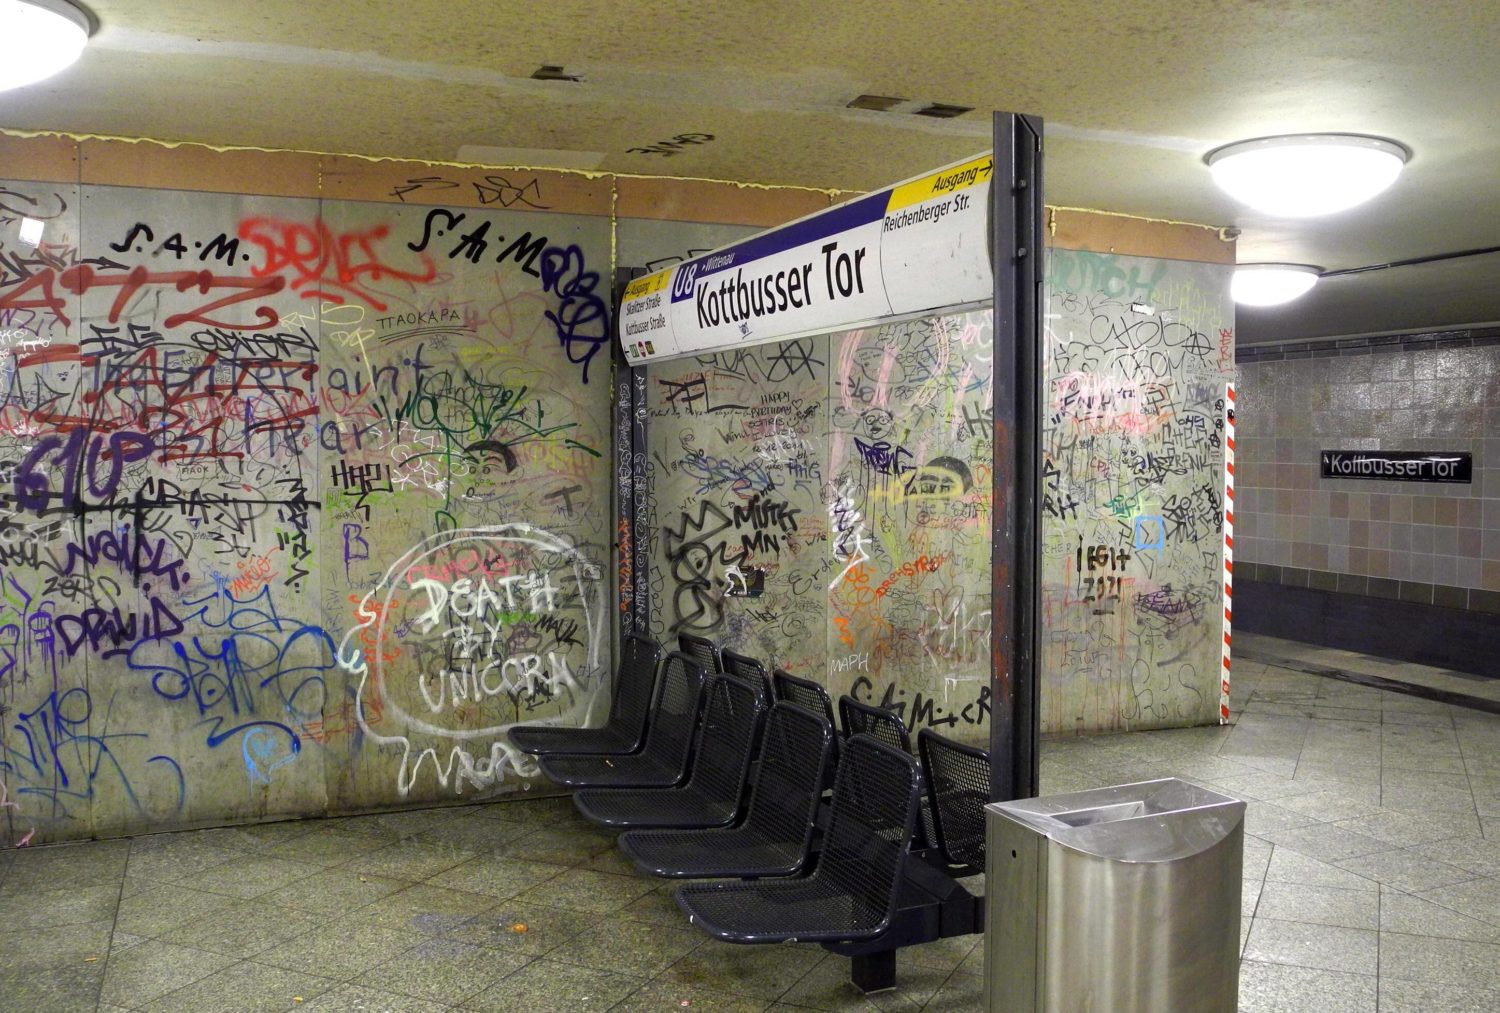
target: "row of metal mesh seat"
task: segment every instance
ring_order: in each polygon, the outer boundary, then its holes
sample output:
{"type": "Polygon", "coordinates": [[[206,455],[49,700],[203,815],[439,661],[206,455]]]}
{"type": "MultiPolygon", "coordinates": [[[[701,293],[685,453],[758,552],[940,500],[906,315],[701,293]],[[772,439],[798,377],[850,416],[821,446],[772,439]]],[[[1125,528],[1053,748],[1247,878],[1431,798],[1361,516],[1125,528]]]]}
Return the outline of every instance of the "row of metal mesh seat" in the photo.
{"type": "MultiPolygon", "coordinates": [[[[641,872],[671,878],[737,878],[751,882],[690,884],[678,889],[678,901],[694,923],[722,940],[747,943],[799,939],[847,948],[885,939],[903,893],[903,869],[913,849],[959,876],[983,869],[984,805],[989,799],[989,761],[984,751],[949,740],[926,728],[918,735],[920,769],[899,714],[841,696],[838,709],[845,736],[841,750],[826,689],[778,669],[770,680],[760,662],[702,639],[685,637],[664,663],[635,752],[542,755],[542,770],[559,783],[580,789],[573,798],[581,813],[601,825],[624,828],[619,845],[641,872]],[[820,819],[820,800],[834,770],[832,795],[820,819]],[[718,668],[709,673],[696,657],[718,668]]],[[[641,662],[660,651],[629,639],[616,693],[639,692],[641,662]]],[[[513,742],[530,741],[523,729],[514,729],[513,742]]],[[[881,954],[894,975],[894,950],[881,954]]],[[[609,720],[629,711],[616,703],[609,720]]],[[[628,727],[612,733],[627,742],[628,727]]],[[[561,738],[544,737],[548,749],[561,738]]]]}

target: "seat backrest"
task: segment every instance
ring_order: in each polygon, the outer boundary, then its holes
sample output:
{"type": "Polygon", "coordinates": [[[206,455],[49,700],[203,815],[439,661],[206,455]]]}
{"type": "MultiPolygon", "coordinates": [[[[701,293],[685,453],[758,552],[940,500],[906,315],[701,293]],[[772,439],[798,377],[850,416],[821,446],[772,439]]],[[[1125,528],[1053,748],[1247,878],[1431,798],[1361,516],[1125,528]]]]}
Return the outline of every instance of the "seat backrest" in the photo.
{"type": "Polygon", "coordinates": [[[768,708],[771,702],[771,689],[769,677],[763,664],[758,660],[731,650],[725,649],[720,653],[724,672],[741,679],[755,688],[764,706],[768,708]]]}
{"type": "Polygon", "coordinates": [[[694,659],[706,673],[715,673],[723,671],[720,648],[714,641],[704,637],[684,633],[678,635],[679,651],[694,659]]]}
{"type": "Polygon", "coordinates": [[[913,756],[859,733],[846,741],[833,791],[830,818],[814,877],[830,879],[839,892],[850,897],[876,920],[890,917],[896,905],[904,862],[914,834],[919,806],[920,774],[913,756]]]}
{"type": "Polygon", "coordinates": [[[983,807],[990,801],[991,767],[988,753],[980,748],[959,743],[928,729],[922,729],[918,735],[918,744],[935,830],[937,844],[947,864],[967,866],[972,872],[982,872],[985,867],[986,821],[983,807]]]}
{"type": "Polygon", "coordinates": [[[687,783],[708,798],[725,804],[732,809],[738,809],[754,752],[760,736],[766,705],[755,686],[732,674],[709,675],[705,688],[706,699],[703,718],[699,725],[692,770],[687,783]]]}
{"type": "Polygon", "coordinates": [[[678,651],[667,655],[662,671],[642,752],[674,769],[682,769],[688,761],[695,738],[705,678],[703,670],[694,660],[678,651]]]}
{"type": "Polygon", "coordinates": [[[839,711],[845,739],[861,734],[870,735],[879,741],[908,753],[911,749],[910,737],[900,715],[893,711],[858,702],[846,694],[839,698],[839,711]]]}
{"type": "Polygon", "coordinates": [[[795,676],[782,669],[776,669],[773,678],[777,699],[789,702],[813,713],[822,715],[830,727],[836,727],[833,705],[826,689],[818,683],[795,676]]]}
{"type": "Polygon", "coordinates": [[[651,706],[661,655],[661,648],[653,639],[635,634],[626,634],[622,642],[620,663],[611,706],[610,724],[640,732],[646,724],[651,706]]]}
{"type": "Polygon", "coordinates": [[[760,767],[744,824],[768,839],[806,848],[812,835],[816,812],[830,762],[835,735],[831,723],[819,715],[787,701],[780,701],[771,707],[766,719],[760,752],[760,767]]]}

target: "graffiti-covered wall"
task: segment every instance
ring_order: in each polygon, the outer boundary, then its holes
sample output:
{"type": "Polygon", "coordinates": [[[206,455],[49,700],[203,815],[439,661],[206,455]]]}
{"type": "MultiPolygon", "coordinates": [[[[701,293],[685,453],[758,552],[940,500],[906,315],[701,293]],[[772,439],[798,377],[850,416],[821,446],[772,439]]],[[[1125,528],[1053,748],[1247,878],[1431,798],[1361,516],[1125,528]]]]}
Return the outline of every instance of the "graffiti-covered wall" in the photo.
{"type": "Polygon", "coordinates": [[[1230,268],[1219,265],[1055,249],[1049,250],[1043,446],[1042,725],[1051,732],[1183,726],[1218,720],[1222,633],[1223,424],[1225,387],[1234,370],[1233,315],[1228,290],[1230,268]]]}
{"type": "Polygon", "coordinates": [[[935,726],[971,740],[987,735],[990,618],[988,601],[991,432],[991,325],[988,312],[908,322],[682,360],[647,370],[652,631],[663,637],[693,632],[828,685],[832,693],[899,708],[913,727],[935,726]]]}
{"type": "MultiPolygon", "coordinates": [[[[897,708],[912,728],[931,727],[976,742],[988,736],[992,475],[991,320],[986,312],[898,324],[681,360],[645,370],[651,629],[660,637],[692,632],[825,683],[831,692],[897,708]]],[[[1046,315],[1041,690],[1043,731],[1060,732],[1198,724],[1219,718],[1223,386],[1233,370],[1232,315],[1223,265],[1052,250],[1046,315]]]]}
{"type": "Polygon", "coordinates": [[[262,197],[132,187],[0,181],[0,781],[8,841],[31,842],[508,792],[527,784],[528,767],[505,745],[502,729],[518,720],[580,720],[607,701],[611,551],[607,310],[611,230],[608,217],[545,213],[540,189],[487,205],[465,186],[449,205],[262,197]]]}

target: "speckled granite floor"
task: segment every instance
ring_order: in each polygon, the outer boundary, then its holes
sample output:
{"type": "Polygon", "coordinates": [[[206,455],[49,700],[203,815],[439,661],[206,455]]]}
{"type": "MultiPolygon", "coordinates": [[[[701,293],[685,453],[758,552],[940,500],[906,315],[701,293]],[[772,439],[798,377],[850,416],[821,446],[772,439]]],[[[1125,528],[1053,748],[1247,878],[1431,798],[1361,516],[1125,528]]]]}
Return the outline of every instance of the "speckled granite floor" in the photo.
{"type": "MultiPolygon", "coordinates": [[[[710,941],[689,927],[661,883],[635,875],[606,835],[580,820],[565,799],[170,834],[0,853],[0,1011],[331,1011],[558,1010],[982,1010],[982,954],[976,936],[902,951],[897,991],[864,998],[847,986],[847,961],[806,946],[736,947],[710,941]]],[[[1500,1009],[1500,717],[1242,660],[1236,667],[1234,726],[1051,741],[1043,751],[1043,788],[1050,792],[1175,774],[1248,799],[1241,1008],[1247,1011],[1492,1011],[1500,1009]]]]}

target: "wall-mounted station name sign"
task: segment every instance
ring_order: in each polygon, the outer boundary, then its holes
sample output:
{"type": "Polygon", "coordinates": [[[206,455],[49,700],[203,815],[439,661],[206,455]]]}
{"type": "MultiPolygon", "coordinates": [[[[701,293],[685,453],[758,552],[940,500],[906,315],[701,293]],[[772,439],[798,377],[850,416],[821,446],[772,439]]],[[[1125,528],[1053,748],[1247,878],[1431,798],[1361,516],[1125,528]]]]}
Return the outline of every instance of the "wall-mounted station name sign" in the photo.
{"type": "Polygon", "coordinates": [[[631,282],[625,289],[618,318],[619,339],[631,364],[862,326],[883,319],[992,299],[993,278],[988,247],[988,208],[993,159],[987,153],[842,204],[631,282]]]}
{"type": "Polygon", "coordinates": [[[1321,474],[1323,478],[1387,480],[1468,484],[1472,482],[1472,457],[1468,452],[1439,453],[1383,451],[1323,450],[1321,454],[1321,474]]]}

